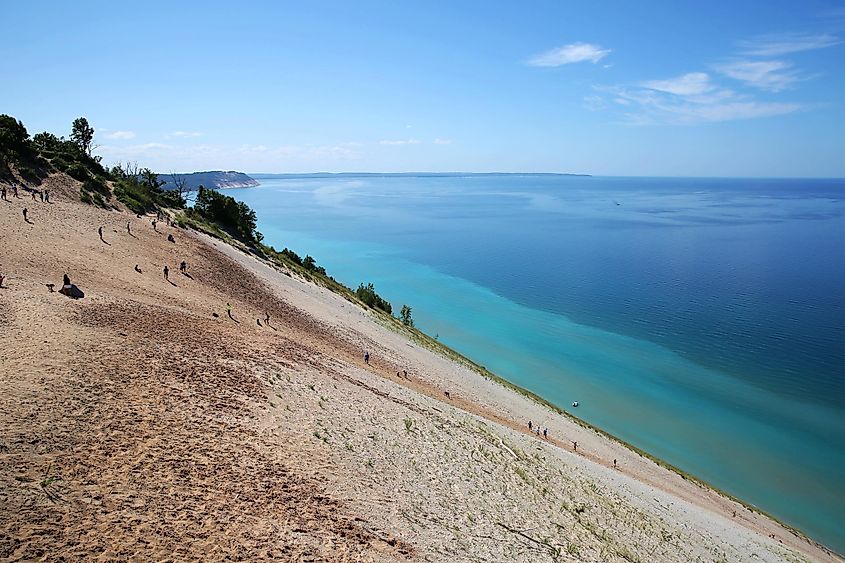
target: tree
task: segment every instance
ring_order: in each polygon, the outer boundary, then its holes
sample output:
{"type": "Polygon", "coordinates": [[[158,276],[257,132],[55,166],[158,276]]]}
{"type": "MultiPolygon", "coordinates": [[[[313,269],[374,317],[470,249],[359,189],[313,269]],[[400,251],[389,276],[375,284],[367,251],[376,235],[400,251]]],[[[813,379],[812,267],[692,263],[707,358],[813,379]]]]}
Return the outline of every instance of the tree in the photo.
{"type": "Polygon", "coordinates": [[[21,121],[17,120],[10,116],[4,114],[0,116],[0,156],[5,156],[11,161],[13,157],[17,159],[33,157],[33,149],[29,135],[25,127],[21,121]]]}
{"type": "Polygon", "coordinates": [[[187,196],[189,190],[186,178],[183,176],[174,172],[171,169],[171,178],[174,185],[174,190],[178,195],[179,199],[185,199],[187,196]]]}
{"type": "Polygon", "coordinates": [[[414,323],[411,317],[412,308],[406,304],[401,307],[400,313],[400,318],[404,326],[414,327],[414,323]]]}
{"type": "Polygon", "coordinates": [[[86,118],[81,117],[74,120],[72,125],[71,140],[78,145],[83,152],[89,156],[91,155],[94,130],[89,124],[86,118]]]}
{"type": "Polygon", "coordinates": [[[159,193],[164,182],[158,179],[158,175],[148,168],[144,168],[140,171],[139,175],[142,182],[147,185],[151,193],[159,193]]]}

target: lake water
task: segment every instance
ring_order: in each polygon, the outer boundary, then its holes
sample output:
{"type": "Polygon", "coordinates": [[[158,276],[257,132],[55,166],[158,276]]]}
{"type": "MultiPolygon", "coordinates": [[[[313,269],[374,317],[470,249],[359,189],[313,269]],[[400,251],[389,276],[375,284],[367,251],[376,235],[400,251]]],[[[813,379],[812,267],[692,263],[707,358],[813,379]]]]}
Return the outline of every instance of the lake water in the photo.
{"type": "Polygon", "coordinates": [[[845,554],[845,180],[658,179],[512,175],[354,177],[356,176],[260,178],[261,187],[226,191],[255,209],[267,243],[311,255],[335,278],[351,287],[370,281],[395,309],[409,303],[417,326],[501,376],[564,408],[578,400],[577,416],[757,506],[845,554]]]}

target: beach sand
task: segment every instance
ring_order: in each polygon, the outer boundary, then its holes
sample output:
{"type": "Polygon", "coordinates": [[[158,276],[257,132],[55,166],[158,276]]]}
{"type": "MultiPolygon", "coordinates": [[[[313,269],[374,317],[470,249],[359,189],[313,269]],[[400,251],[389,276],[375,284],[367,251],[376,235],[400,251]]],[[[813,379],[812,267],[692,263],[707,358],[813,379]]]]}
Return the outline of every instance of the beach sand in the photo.
{"type": "Polygon", "coordinates": [[[250,559],[366,561],[796,561],[842,561],[837,556],[766,517],[662,467],[622,445],[414,341],[383,318],[338,295],[216,239],[159,223],[155,233],[148,219],[80,204],[77,183],[59,174],[46,180],[53,204],[21,200],[0,201],[0,275],[7,276],[0,292],[0,387],[0,560],[158,559],[250,559]],[[86,296],[78,301],[47,290],[47,282],[59,288],[65,271],[86,296]],[[528,432],[528,419],[550,429],[548,441],[528,432]],[[190,277],[178,273],[180,261],[186,260],[190,277]],[[22,207],[28,207],[32,224],[23,223],[22,207]],[[267,312],[273,328],[257,325],[267,312]],[[225,303],[231,303],[235,321],[228,319],[225,303]]]}

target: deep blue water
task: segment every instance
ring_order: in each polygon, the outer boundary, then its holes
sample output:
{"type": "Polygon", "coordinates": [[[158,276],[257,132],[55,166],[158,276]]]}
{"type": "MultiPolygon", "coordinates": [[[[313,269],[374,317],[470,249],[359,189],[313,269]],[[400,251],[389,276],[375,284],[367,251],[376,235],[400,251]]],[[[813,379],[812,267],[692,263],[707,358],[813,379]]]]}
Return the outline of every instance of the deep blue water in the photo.
{"type": "Polygon", "coordinates": [[[410,303],[417,326],[504,377],[563,407],[578,399],[578,416],[791,523],[840,552],[844,552],[845,464],[845,180],[615,178],[511,175],[507,176],[286,178],[262,180],[262,187],[226,191],[256,209],[266,242],[314,256],[334,277],[352,287],[368,281],[397,308],[410,303]]]}

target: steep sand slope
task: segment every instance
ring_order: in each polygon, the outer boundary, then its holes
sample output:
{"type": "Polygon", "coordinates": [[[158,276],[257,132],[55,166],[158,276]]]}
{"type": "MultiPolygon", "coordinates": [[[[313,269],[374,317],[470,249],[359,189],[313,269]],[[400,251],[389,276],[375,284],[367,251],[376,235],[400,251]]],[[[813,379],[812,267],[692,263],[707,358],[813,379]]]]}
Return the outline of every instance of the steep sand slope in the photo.
{"type": "Polygon", "coordinates": [[[50,179],[54,205],[24,199],[0,203],[0,275],[8,276],[0,295],[0,322],[4,328],[0,372],[0,559],[204,559],[514,561],[573,560],[601,561],[778,560],[839,560],[772,522],[686,480],[515,393],[407,340],[355,305],[218,241],[160,224],[156,233],[147,219],[78,204],[74,183],[56,176],[50,179]],[[60,284],[65,271],[86,295],[77,301],[47,290],[45,283],[60,284]],[[550,428],[552,440],[542,441],[522,427],[529,417],[550,428]],[[188,261],[190,278],[177,272],[181,260],[188,261]],[[370,367],[360,359],[365,348],[373,354],[370,367]],[[29,207],[32,224],[23,223],[23,206],[29,207]],[[226,302],[231,303],[236,323],[226,317],[226,302]],[[257,325],[269,312],[272,328],[257,325]],[[170,282],[161,275],[164,264],[170,266],[170,282]],[[96,234],[103,224],[106,244],[96,234]]]}

